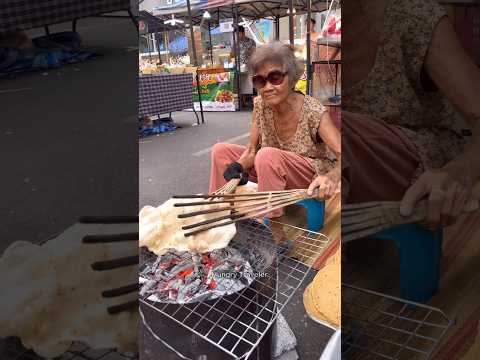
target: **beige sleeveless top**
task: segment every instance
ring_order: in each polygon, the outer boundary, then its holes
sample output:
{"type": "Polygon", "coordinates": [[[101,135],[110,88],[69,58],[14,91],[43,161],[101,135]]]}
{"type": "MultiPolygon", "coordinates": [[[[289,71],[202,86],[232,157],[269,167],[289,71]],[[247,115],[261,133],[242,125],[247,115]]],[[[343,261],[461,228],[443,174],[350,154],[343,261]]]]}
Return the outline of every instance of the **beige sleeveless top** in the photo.
{"type": "Polygon", "coordinates": [[[416,178],[427,169],[442,167],[462,151],[464,140],[454,127],[455,113],[452,106],[437,89],[425,89],[423,66],[435,28],[439,22],[446,14],[445,9],[434,0],[387,0],[384,18],[384,25],[373,67],[367,77],[349,88],[342,88],[342,109],[355,113],[366,114],[382,120],[391,125],[399,127],[415,146],[421,159],[421,163],[414,176],[416,178]]]}
{"type": "Polygon", "coordinates": [[[292,152],[309,160],[317,175],[325,174],[335,166],[335,157],[318,135],[318,130],[323,114],[327,109],[316,99],[309,96],[305,96],[296,132],[288,141],[282,141],[278,136],[274,124],[274,113],[272,108],[265,104],[259,95],[254,101],[254,111],[260,135],[260,147],[272,147],[287,151],[292,152]]]}

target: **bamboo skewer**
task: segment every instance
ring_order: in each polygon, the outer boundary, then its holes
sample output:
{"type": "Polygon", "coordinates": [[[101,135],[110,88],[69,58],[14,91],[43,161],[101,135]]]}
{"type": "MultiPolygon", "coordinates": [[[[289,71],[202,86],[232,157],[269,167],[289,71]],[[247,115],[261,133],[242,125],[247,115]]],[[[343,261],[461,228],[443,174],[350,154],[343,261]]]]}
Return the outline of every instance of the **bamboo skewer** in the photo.
{"type": "MultiPolygon", "coordinates": [[[[234,200],[235,203],[240,202],[248,202],[245,204],[237,204],[221,208],[201,210],[197,211],[178,215],[178,218],[188,218],[193,216],[202,215],[218,212],[231,211],[238,211],[239,209],[243,209],[250,208],[254,206],[266,204],[265,199],[269,199],[277,202],[281,200],[288,200],[297,193],[292,193],[281,196],[263,197],[249,197],[248,199],[234,200]]],[[[232,203],[233,200],[226,201],[219,201],[215,203],[232,203]]],[[[201,203],[193,203],[196,204],[207,205],[213,202],[203,202],[201,203]]],[[[240,194],[242,196],[249,195],[251,194],[240,194]]],[[[272,203],[269,205],[273,205],[273,201],[272,203]]],[[[185,206],[185,204],[182,205],[185,206]]]]}
{"type": "MultiPolygon", "coordinates": [[[[230,181],[236,180],[235,184],[227,186],[228,184],[212,194],[186,195],[174,195],[173,198],[180,199],[204,199],[206,200],[181,203],[175,203],[174,207],[202,206],[206,206],[214,204],[229,204],[229,206],[224,206],[213,209],[207,209],[195,211],[178,215],[179,220],[200,215],[212,214],[220,212],[230,211],[230,214],[202,221],[193,224],[182,226],[183,230],[194,230],[184,234],[186,237],[194,235],[204,231],[223,226],[229,225],[239,221],[258,217],[269,213],[276,210],[309,198],[317,198],[318,194],[317,190],[312,196],[307,195],[307,189],[298,189],[241,194],[236,194],[224,193],[224,191],[231,190],[233,185],[237,186],[239,181],[237,178],[230,181]],[[226,220],[222,222],[219,221],[226,220]]],[[[340,191],[337,189],[336,194],[340,191]]]]}
{"type": "Polygon", "coordinates": [[[270,203],[266,202],[255,204],[245,207],[257,206],[245,212],[241,213],[236,210],[235,206],[233,206],[234,209],[233,214],[222,216],[209,220],[204,221],[191,225],[183,226],[182,229],[187,230],[203,225],[205,225],[222,220],[241,216],[245,215],[249,213],[256,212],[264,210],[268,210],[267,212],[272,211],[270,210],[278,206],[283,207],[282,205],[285,203],[289,203],[293,201],[298,202],[306,197],[302,195],[297,195],[292,197],[284,198],[274,201],[270,203]]]}
{"type": "Polygon", "coordinates": [[[240,182],[241,179],[235,179],[232,179],[212,194],[217,195],[229,194],[233,192],[236,188],[240,182]]]}
{"type": "Polygon", "coordinates": [[[306,193],[305,190],[298,190],[300,191],[283,193],[265,195],[247,194],[251,196],[243,196],[246,194],[242,194],[239,196],[221,197],[225,200],[203,201],[183,203],[177,203],[173,205],[176,207],[180,207],[197,206],[214,204],[231,203],[243,203],[255,201],[259,202],[260,201],[266,202],[282,198],[287,198],[291,196],[295,196],[304,193],[306,193]]]}
{"type": "MultiPolygon", "coordinates": [[[[309,198],[305,189],[297,189],[293,190],[277,191],[244,194],[226,194],[221,196],[222,200],[210,200],[194,202],[173,204],[176,206],[191,206],[206,205],[227,203],[231,205],[212,209],[207,209],[178,215],[180,219],[219,212],[231,211],[231,214],[221,216],[182,227],[183,230],[195,230],[185,234],[185,236],[191,236],[210,229],[231,224],[245,219],[254,218],[295,203],[301,200],[309,198]],[[228,221],[219,222],[226,219],[228,221]]],[[[216,193],[204,195],[178,195],[173,198],[195,198],[212,199],[217,197],[216,193]]]]}
{"type": "Polygon", "coordinates": [[[188,233],[184,234],[186,237],[191,236],[210,229],[235,223],[239,221],[258,217],[266,214],[274,210],[282,208],[286,206],[294,204],[301,200],[309,198],[305,196],[299,196],[297,197],[292,197],[290,200],[281,202],[275,206],[270,206],[262,207],[261,210],[250,210],[249,212],[227,215],[214,219],[182,227],[185,230],[204,225],[206,225],[217,222],[220,220],[228,218],[232,219],[232,220],[212,225],[206,226],[188,233]]]}
{"type": "MultiPolygon", "coordinates": [[[[345,205],[342,206],[342,242],[347,242],[375,234],[379,232],[402,224],[417,223],[424,221],[427,214],[427,201],[421,201],[410,216],[405,217],[400,214],[400,202],[372,202],[359,204],[345,205]]],[[[477,191],[474,191],[472,199],[467,203],[462,212],[463,214],[477,211],[480,207],[478,198],[480,198],[478,189],[480,188],[480,184],[477,184],[477,191]]]]}

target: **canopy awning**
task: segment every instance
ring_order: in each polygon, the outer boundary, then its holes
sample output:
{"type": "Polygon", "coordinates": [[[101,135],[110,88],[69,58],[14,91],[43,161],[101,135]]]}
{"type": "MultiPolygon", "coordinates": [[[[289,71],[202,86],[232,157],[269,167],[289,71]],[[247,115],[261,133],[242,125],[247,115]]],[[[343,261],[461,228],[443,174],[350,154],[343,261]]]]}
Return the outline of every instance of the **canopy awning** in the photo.
{"type": "MultiPolygon", "coordinates": [[[[269,19],[274,19],[284,17],[289,15],[289,8],[287,0],[269,0],[263,1],[241,0],[191,0],[192,19],[193,25],[199,25],[202,21],[202,17],[205,10],[208,9],[211,15],[211,22],[215,24],[221,20],[235,17],[235,13],[234,6],[238,7],[238,16],[247,20],[255,20],[264,18],[269,19]]],[[[173,14],[178,18],[185,20],[188,19],[188,13],[186,0],[172,0],[171,4],[164,4],[165,0],[156,0],[149,2],[150,7],[142,9],[148,12],[155,17],[161,20],[168,19],[173,14]]],[[[311,12],[321,12],[327,10],[332,1],[318,0],[313,0],[311,6],[311,12]]],[[[307,13],[307,4],[306,0],[294,0],[295,16],[307,13]]]]}

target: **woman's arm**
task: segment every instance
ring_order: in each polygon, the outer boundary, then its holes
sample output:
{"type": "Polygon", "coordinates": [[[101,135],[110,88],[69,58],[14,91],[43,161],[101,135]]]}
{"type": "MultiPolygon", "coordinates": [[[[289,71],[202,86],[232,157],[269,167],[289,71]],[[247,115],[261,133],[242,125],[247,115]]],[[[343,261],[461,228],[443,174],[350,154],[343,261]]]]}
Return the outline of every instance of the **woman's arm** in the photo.
{"type": "Polygon", "coordinates": [[[337,160],[335,167],[325,175],[317,176],[310,185],[307,193],[311,196],[317,187],[319,191],[318,196],[321,199],[332,196],[339,187],[341,176],[341,136],[339,131],[333,122],[327,110],[323,114],[318,130],[318,135],[335,155],[337,160]]]}
{"type": "Polygon", "coordinates": [[[253,111],[252,122],[249,139],[249,143],[246,149],[237,162],[241,164],[244,170],[247,171],[254,167],[255,156],[258,150],[260,138],[257,124],[256,113],[257,112],[253,111]]]}
{"type": "Polygon", "coordinates": [[[418,201],[425,197],[428,197],[428,207],[426,223],[429,227],[435,228],[439,225],[445,226],[454,222],[472,196],[472,185],[480,178],[480,162],[476,157],[480,148],[480,70],[469,57],[459,42],[453,27],[449,20],[445,16],[438,24],[434,31],[425,61],[424,66],[430,77],[446,97],[459,110],[471,127],[473,135],[466,147],[464,152],[440,169],[430,170],[423,174],[414,185],[408,189],[402,201],[401,213],[407,216],[411,213],[418,201]]]}
{"type": "Polygon", "coordinates": [[[341,167],[341,137],[340,132],[335,125],[332,120],[330,116],[328,111],[325,111],[322,116],[322,120],[318,129],[318,135],[325,143],[328,147],[335,155],[337,159],[337,163],[335,167],[332,171],[340,171],[341,167]]]}
{"type": "Polygon", "coordinates": [[[444,17],[438,24],[433,34],[432,40],[425,61],[425,68],[432,79],[442,92],[461,113],[472,128],[473,136],[464,153],[445,168],[469,168],[472,178],[477,180],[480,176],[480,161],[472,162],[480,148],[480,70],[466,52],[460,43],[453,27],[448,18],[444,17]]]}

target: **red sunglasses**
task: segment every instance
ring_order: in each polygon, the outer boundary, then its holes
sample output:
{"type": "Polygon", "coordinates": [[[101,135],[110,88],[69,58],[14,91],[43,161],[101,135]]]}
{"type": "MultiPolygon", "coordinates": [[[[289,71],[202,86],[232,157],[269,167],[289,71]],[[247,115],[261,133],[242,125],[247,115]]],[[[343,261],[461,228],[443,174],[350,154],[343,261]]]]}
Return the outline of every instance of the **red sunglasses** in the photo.
{"type": "Polygon", "coordinates": [[[259,89],[263,88],[266,84],[268,82],[273,85],[277,86],[283,83],[285,76],[287,73],[279,71],[280,70],[276,70],[272,71],[265,77],[261,75],[256,75],[252,77],[252,82],[255,87],[255,88],[259,89]]]}

